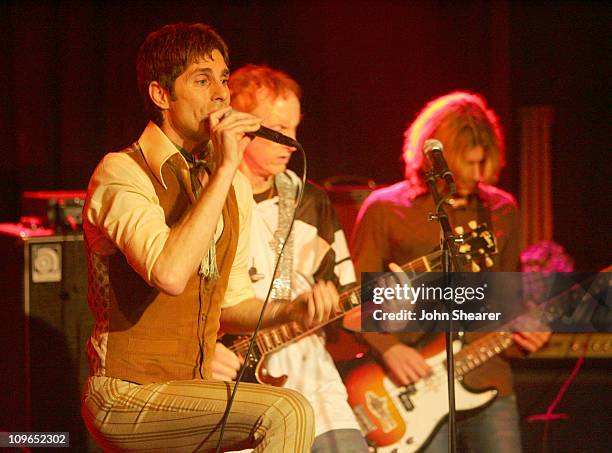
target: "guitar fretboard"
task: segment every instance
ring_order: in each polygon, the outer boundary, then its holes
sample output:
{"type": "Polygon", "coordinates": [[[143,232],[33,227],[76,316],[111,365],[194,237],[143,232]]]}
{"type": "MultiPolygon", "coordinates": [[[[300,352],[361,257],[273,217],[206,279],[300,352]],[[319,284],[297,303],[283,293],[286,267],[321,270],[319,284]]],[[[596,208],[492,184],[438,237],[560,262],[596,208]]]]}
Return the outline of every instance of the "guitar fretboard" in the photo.
{"type": "MultiPolygon", "coordinates": [[[[295,322],[287,323],[278,327],[264,329],[257,334],[256,343],[258,351],[253,351],[253,355],[258,358],[283,347],[288,344],[312,333],[324,326],[339,319],[349,311],[361,305],[361,286],[356,286],[340,295],[339,307],[340,312],[328,320],[307,329],[295,322]]],[[[482,224],[475,229],[468,233],[457,236],[464,242],[458,253],[460,257],[465,257],[466,261],[471,262],[477,257],[486,257],[497,253],[494,237],[488,230],[486,224],[482,224]]],[[[442,267],[442,251],[437,251],[419,258],[401,267],[410,282],[426,273],[440,271],[442,267]]],[[[241,337],[229,348],[240,356],[245,358],[250,337],[241,337]]]]}
{"type": "MultiPolygon", "coordinates": [[[[296,322],[287,323],[277,327],[264,329],[259,332],[255,341],[260,355],[264,355],[274,351],[283,347],[290,343],[308,335],[328,324],[343,317],[347,312],[361,305],[361,284],[351,289],[342,293],[340,296],[339,304],[340,312],[326,321],[306,329],[296,322]]],[[[434,271],[441,267],[441,252],[438,251],[423,257],[421,257],[403,266],[402,269],[406,274],[409,280],[414,280],[424,273],[434,271]]],[[[247,337],[242,337],[230,347],[233,352],[242,357],[246,356],[249,338],[247,337]]]]}
{"type": "MultiPolygon", "coordinates": [[[[585,281],[575,285],[554,297],[541,306],[537,306],[530,310],[525,319],[534,320],[540,319],[544,322],[551,322],[574,308],[579,304],[590,298],[592,294],[597,294],[610,286],[610,273],[612,266],[609,266],[585,281]],[[590,283],[587,292],[584,288],[586,282],[590,283]]],[[[455,375],[458,379],[481,365],[493,357],[499,354],[512,345],[513,341],[510,332],[492,332],[474,341],[455,354],[455,375]]],[[[515,321],[509,323],[504,327],[508,328],[515,321]]]]}
{"type": "Polygon", "coordinates": [[[493,357],[499,354],[512,345],[513,341],[509,332],[495,332],[486,335],[478,339],[466,346],[460,351],[455,354],[455,377],[460,378],[481,365],[493,357]]]}

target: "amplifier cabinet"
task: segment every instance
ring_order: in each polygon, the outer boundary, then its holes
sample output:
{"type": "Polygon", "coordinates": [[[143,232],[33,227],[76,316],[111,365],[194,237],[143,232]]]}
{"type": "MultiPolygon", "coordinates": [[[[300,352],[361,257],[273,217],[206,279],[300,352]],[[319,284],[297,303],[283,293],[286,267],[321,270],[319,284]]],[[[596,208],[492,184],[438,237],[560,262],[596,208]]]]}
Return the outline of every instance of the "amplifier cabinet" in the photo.
{"type": "Polygon", "coordinates": [[[591,453],[612,451],[612,438],[609,433],[612,422],[612,360],[607,358],[586,358],[576,377],[558,403],[553,413],[554,417],[547,423],[541,420],[530,420],[530,416],[546,414],[548,409],[571,374],[576,364],[576,359],[536,359],[513,361],[514,383],[521,419],[521,428],[524,453],[591,453]]]}
{"type": "Polygon", "coordinates": [[[73,451],[86,451],[87,434],[80,415],[80,393],[88,374],[85,346],[93,326],[93,318],[87,306],[87,274],[85,253],[82,235],[54,235],[39,237],[19,236],[0,227],[0,262],[4,276],[1,287],[4,298],[3,323],[1,338],[4,349],[0,382],[2,391],[0,431],[69,431],[70,444],[73,451]]]}
{"type": "Polygon", "coordinates": [[[327,193],[334,208],[341,226],[346,236],[349,241],[360,208],[363,202],[376,186],[372,181],[372,186],[364,185],[334,185],[324,182],[323,186],[327,193]]]}

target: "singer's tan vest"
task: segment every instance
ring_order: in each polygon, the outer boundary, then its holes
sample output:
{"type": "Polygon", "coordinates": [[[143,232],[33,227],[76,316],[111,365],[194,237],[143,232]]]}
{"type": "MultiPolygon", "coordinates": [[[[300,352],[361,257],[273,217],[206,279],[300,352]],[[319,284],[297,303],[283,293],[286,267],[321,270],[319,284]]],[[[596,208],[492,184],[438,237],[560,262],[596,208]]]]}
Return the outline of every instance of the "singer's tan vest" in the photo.
{"type": "MultiPolygon", "coordinates": [[[[223,209],[224,228],[216,249],[220,278],[210,283],[195,273],[190,279],[184,292],[178,296],[170,296],[147,285],[143,280],[127,263],[123,254],[119,253],[106,257],[88,251],[90,279],[89,303],[108,307],[105,311],[108,315],[108,338],[104,370],[99,363],[92,363],[92,372],[141,384],[199,378],[210,378],[210,364],[219,327],[220,308],[227,286],[230,271],[236,250],[239,228],[239,215],[235,193],[232,186],[223,209]],[[105,289],[104,281],[110,284],[105,289]]],[[[167,190],[160,184],[147,165],[137,143],[125,151],[149,176],[165,214],[167,225],[172,226],[190,206],[190,199],[171,167],[170,160],[163,165],[162,173],[167,190]]]]}

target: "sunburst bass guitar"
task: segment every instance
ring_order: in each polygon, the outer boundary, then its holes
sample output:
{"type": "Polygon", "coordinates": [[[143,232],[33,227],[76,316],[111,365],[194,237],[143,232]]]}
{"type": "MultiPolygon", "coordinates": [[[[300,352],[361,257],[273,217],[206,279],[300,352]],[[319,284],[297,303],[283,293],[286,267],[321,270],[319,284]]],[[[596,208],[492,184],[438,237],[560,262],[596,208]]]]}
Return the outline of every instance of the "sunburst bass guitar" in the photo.
{"type": "MultiPolygon", "coordinates": [[[[397,386],[378,362],[363,359],[366,363],[347,372],[343,379],[348,391],[348,399],[364,434],[377,453],[415,453],[426,447],[448,415],[448,390],[444,338],[440,335],[438,344],[432,343],[420,351],[433,371],[430,375],[409,386],[397,386]]],[[[504,351],[513,343],[510,332],[491,332],[464,346],[460,340],[456,340],[453,345],[455,365],[455,400],[457,412],[484,408],[494,400],[498,390],[492,389],[479,392],[471,391],[463,385],[463,378],[468,373],[504,351]]],[[[532,308],[520,321],[537,320],[545,325],[562,318],[568,313],[575,313],[586,306],[599,304],[592,295],[607,295],[611,284],[611,265],[585,281],[578,283],[542,304],[532,308]]]]}

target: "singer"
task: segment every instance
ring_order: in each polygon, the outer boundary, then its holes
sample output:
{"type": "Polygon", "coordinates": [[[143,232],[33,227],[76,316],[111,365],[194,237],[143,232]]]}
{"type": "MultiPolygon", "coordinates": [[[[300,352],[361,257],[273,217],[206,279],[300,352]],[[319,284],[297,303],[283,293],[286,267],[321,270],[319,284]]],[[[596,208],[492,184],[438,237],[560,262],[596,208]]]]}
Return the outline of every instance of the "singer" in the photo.
{"type": "MultiPolygon", "coordinates": [[[[151,119],[138,141],[122,151],[106,155],[91,177],[83,217],[89,272],[88,302],[97,322],[88,343],[90,374],[83,396],[82,414],[89,430],[104,451],[215,451],[231,385],[211,378],[213,357],[222,307],[240,305],[244,312],[231,320],[238,333],[252,330],[263,301],[256,299],[247,270],[252,194],[248,180],[237,170],[251,134],[260,127],[261,120],[253,115],[234,111],[229,114],[228,49],[219,35],[206,24],[170,24],[148,35],[137,56],[138,85],[151,119]]],[[[222,450],[254,447],[259,451],[293,453],[310,451],[315,431],[311,405],[296,391],[243,383],[239,389],[227,425],[222,450]]],[[[264,326],[294,321],[309,325],[314,319],[323,320],[329,315],[335,292],[325,289],[305,294],[265,314],[264,326]]]]}
{"type": "MultiPolygon", "coordinates": [[[[382,272],[390,262],[405,263],[431,252],[439,243],[439,229],[436,224],[427,220],[427,213],[436,211],[423,179],[423,170],[429,166],[423,154],[423,145],[427,139],[437,139],[443,144],[445,158],[454,177],[458,194],[453,200],[453,208],[447,210],[452,227],[464,226],[471,220],[487,223],[495,232],[500,253],[495,258],[494,271],[519,271],[519,256],[520,236],[517,203],[511,195],[493,186],[504,163],[504,146],[502,133],[496,114],[488,108],[484,98],[479,95],[465,92],[454,92],[429,102],[404,133],[403,157],[405,164],[405,180],[390,187],[374,191],[365,201],[360,211],[351,244],[357,272],[382,272]]],[[[471,418],[458,423],[457,438],[462,450],[489,452],[520,452],[521,446],[516,401],[512,388],[512,378],[509,364],[501,358],[494,358],[465,377],[466,386],[476,388],[497,387],[501,396],[488,408],[471,418]]],[[[418,338],[418,334],[391,334],[363,333],[364,337],[382,359],[390,375],[399,383],[406,385],[427,376],[431,371],[421,354],[412,345],[418,341],[423,342],[428,338],[418,338]]],[[[547,341],[549,334],[524,332],[512,335],[515,342],[524,351],[536,351],[547,341]]],[[[429,453],[448,452],[448,433],[445,424],[425,451],[429,453]]],[[[467,341],[474,340],[474,335],[466,334],[467,341]]],[[[449,180],[438,183],[447,184],[449,180]]]]}

